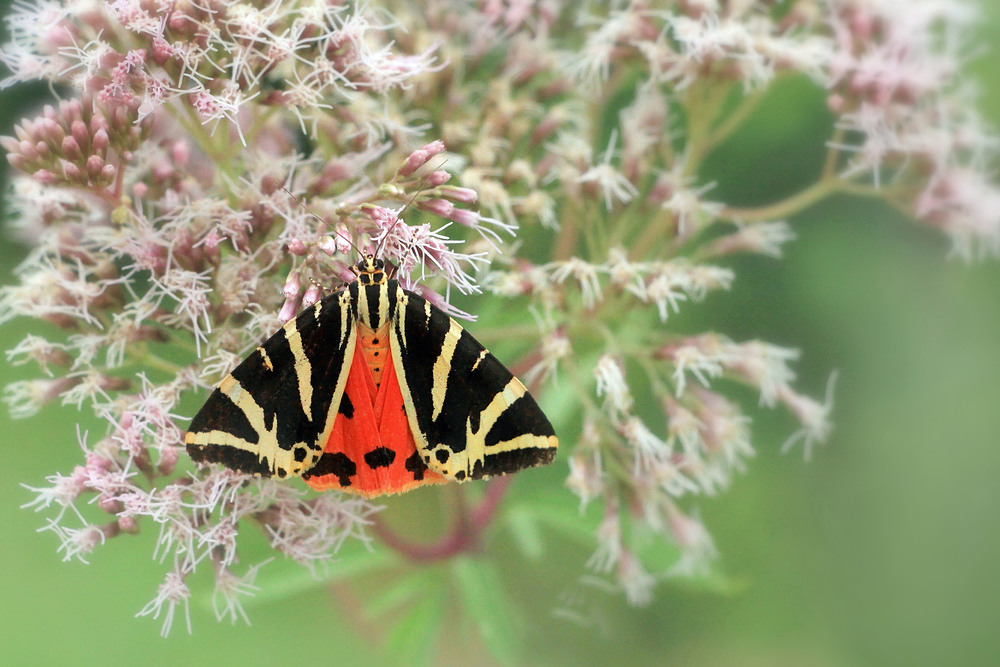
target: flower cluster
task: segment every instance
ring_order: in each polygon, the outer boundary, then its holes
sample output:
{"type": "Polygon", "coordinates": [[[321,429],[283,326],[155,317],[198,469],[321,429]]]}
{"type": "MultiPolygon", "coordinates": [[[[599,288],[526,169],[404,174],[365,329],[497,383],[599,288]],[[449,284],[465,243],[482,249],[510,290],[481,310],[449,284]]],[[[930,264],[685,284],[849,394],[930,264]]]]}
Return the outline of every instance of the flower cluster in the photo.
{"type": "Polygon", "coordinates": [[[836,192],[883,197],[952,236],[958,254],[1000,253],[1000,191],[982,170],[998,150],[957,77],[969,7],[961,0],[617,1],[613,2],[350,3],[280,0],[271,3],[25,0],[7,18],[11,39],[0,55],[10,73],[0,87],[40,78],[70,93],[0,141],[17,175],[9,193],[16,235],[33,245],[13,284],[0,292],[0,322],[19,316],[48,321],[65,333],[50,340],[33,332],[7,354],[11,363],[36,362],[47,377],[10,384],[3,395],[15,416],[29,416],[50,400],[93,411],[107,426],[94,445],[83,435],[84,463],[32,490],[67,558],[81,558],[113,537],[155,523],[166,577],[155,599],[139,613],[163,618],[165,633],[190,596],[188,577],[201,563],[212,562],[219,618],[245,618],[237,597],[251,592],[260,563],[239,564],[237,538],[247,522],[260,525],[276,550],[310,567],[331,558],[346,539],[366,539],[377,508],[363,499],[303,493],[294,483],[249,481],[227,471],[191,466],[181,446],[190,397],[201,397],[273,329],[347,279],[358,253],[375,252],[398,268],[397,279],[456,317],[472,317],[450,302],[454,292],[518,304],[477,325],[477,336],[522,345],[525,357],[513,365],[543,400],[569,407],[551,414],[561,436],[569,488],[583,504],[604,503],[590,567],[612,579],[633,603],[646,602],[660,577],[702,572],[717,554],[693,502],[700,496],[720,494],[754,454],[748,417],[730,388],[737,382],[753,389],[763,407],[785,407],[802,425],[786,445],[803,442],[806,455],[828,435],[831,398],[811,399],[793,388],[795,349],[674,328],[677,315],[737,280],[729,259],[738,252],[780,257],[797,214],[836,192]],[[833,118],[825,159],[812,182],[782,200],[758,207],[736,206],[704,173],[707,157],[741,131],[778,79],[801,76],[825,96],[833,118]],[[652,536],[680,547],[680,559],[653,572],[636,545],[652,536]]]}

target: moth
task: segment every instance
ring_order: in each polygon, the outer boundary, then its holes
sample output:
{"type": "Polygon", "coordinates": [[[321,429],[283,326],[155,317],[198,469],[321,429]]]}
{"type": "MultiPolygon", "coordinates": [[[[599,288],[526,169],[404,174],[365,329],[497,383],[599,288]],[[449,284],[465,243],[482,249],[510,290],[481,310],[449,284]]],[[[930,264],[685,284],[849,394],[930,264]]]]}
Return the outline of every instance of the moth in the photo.
{"type": "Polygon", "coordinates": [[[301,477],[315,490],[337,489],[369,496],[403,492],[424,484],[474,480],[550,463],[557,452],[557,438],[551,424],[522,383],[458,323],[422,297],[401,287],[389,274],[383,261],[368,253],[352,269],[357,279],[296,315],[225,377],[192,421],[185,437],[187,451],[194,461],[220,463],[235,470],[259,476],[301,477]]]}

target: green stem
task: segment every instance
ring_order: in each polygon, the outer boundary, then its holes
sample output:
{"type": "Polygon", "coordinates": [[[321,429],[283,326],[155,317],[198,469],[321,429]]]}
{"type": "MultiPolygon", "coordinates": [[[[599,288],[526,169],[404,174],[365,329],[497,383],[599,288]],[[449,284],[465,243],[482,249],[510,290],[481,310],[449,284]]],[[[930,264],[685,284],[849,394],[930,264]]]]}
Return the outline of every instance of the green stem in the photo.
{"type": "Polygon", "coordinates": [[[174,363],[161,358],[142,349],[133,359],[134,363],[166,372],[175,375],[181,372],[183,366],[174,363]]]}
{"type": "Polygon", "coordinates": [[[841,128],[835,128],[834,133],[829,143],[831,147],[828,150],[822,173],[822,179],[835,178],[838,161],[841,154],[841,150],[832,146],[842,144],[846,132],[841,128]]]}
{"type": "Polygon", "coordinates": [[[784,200],[765,206],[754,208],[726,208],[719,217],[739,220],[750,223],[784,219],[799,212],[836,192],[849,189],[846,183],[836,178],[829,178],[820,180],[784,200]]]}
{"type": "Polygon", "coordinates": [[[746,96],[732,112],[717,126],[711,131],[706,140],[705,152],[721,143],[737,130],[758,106],[765,96],[764,92],[760,91],[746,96]]]}

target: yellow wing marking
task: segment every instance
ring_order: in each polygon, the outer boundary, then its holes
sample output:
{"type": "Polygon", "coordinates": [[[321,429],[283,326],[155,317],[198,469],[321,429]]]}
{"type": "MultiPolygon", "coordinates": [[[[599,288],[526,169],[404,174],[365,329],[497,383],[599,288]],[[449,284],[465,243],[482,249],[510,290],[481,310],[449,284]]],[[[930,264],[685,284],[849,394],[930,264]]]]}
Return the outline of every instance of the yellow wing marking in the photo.
{"type": "Polygon", "coordinates": [[[246,391],[232,375],[228,375],[220,384],[218,388],[233,404],[243,412],[251,426],[258,435],[258,443],[251,443],[228,432],[215,430],[203,432],[187,433],[185,440],[188,444],[203,445],[225,445],[256,454],[260,462],[267,458],[270,462],[269,467],[272,473],[283,469],[289,475],[301,474],[306,462],[301,463],[294,461],[293,454],[295,447],[305,445],[311,449],[312,443],[297,443],[289,450],[281,449],[278,445],[276,432],[277,418],[270,429],[266,428],[264,412],[250,393],[246,391]]]}
{"type": "Polygon", "coordinates": [[[435,361],[432,376],[432,419],[437,419],[442,410],[448,387],[448,377],[456,348],[462,333],[462,328],[455,320],[451,318],[449,330],[445,336],[441,350],[435,361]]]}
{"type": "Polygon", "coordinates": [[[296,320],[293,319],[284,325],[285,336],[294,360],[294,370],[298,383],[298,392],[303,412],[309,421],[313,421],[311,410],[313,390],[312,385],[312,366],[304,351],[300,334],[296,326],[296,320]]]}

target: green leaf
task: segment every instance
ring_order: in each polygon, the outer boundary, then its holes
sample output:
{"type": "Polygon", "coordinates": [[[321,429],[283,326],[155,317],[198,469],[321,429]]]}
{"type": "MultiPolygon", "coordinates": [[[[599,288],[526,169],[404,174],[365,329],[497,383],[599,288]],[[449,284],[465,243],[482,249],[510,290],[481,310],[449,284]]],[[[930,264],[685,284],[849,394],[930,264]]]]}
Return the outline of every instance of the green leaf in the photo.
{"type": "Polygon", "coordinates": [[[543,556],[544,550],[541,531],[538,524],[539,523],[533,512],[525,510],[523,506],[518,506],[509,510],[505,516],[505,521],[516,543],[520,548],[521,552],[529,559],[537,561],[543,556]]]}
{"type": "Polygon", "coordinates": [[[370,551],[361,544],[346,554],[346,546],[339,556],[327,564],[320,564],[315,575],[306,567],[293,563],[276,573],[267,573],[267,567],[263,568],[256,582],[260,589],[253,599],[256,603],[295,596],[324,584],[343,580],[396,565],[398,561],[393,555],[381,550],[370,551]]]}
{"type": "Polygon", "coordinates": [[[426,570],[420,569],[410,570],[410,575],[397,580],[385,583],[382,589],[374,592],[366,591],[366,598],[364,604],[365,615],[370,618],[374,618],[400,607],[405,603],[423,596],[430,589],[434,588],[434,581],[429,581],[426,570]]]}
{"type": "Polygon", "coordinates": [[[493,564],[480,559],[458,558],[453,562],[452,567],[462,600],[483,641],[495,659],[504,664],[517,664],[522,652],[521,633],[505,587],[493,564]]]}
{"type": "Polygon", "coordinates": [[[522,502],[510,508],[507,513],[519,513],[551,528],[553,528],[586,545],[594,545],[594,533],[599,523],[599,515],[593,511],[580,512],[577,502],[567,503],[565,497],[555,497],[550,494],[542,494],[528,501],[522,502]]]}
{"type": "Polygon", "coordinates": [[[443,593],[444,588],[440,586],[424,586],[425,594],[417,599],[402,618],[392,626],[386,637],[387,650],[400,664],[413,665],[432,665],[432,650],[436,637],[442,626],[445,608],[443,593]]]}

